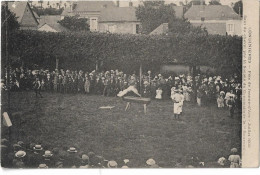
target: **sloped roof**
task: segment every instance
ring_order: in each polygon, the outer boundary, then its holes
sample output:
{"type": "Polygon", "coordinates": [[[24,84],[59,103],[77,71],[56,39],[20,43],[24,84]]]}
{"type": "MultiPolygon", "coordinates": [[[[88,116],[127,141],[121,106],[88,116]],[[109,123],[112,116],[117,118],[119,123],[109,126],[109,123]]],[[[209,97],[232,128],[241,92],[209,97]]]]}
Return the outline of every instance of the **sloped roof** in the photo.
{"type": "Polygon", "coordinates": [[[226,5],[208,5],[210,6],[202,5],[193,5],[184,15],[184,17],[190,20],[201,20],[202,16],[203,18],[204,16],[205,20],[229,20],[233,19],[240,20],[241,18],[238,14],[234,12],[234,10],[230,7],[226,5]]]}
{"type": "Polygon", "coordinates": [[[96,11],[100,11],[104,8],[106,7],[108,8],[112,7],[116,7],[115,3],[112,1],[81,1],[73,3],[75,4],[75,9],[74,7],[73,11],[81,12],[85,11],[84,12],[96,11]]]}
{"type": "Polygon", "coordinates": [[[226,23],[192,23],[193,26],[198,26],[196,27],[201,26],[203,28],[205,27],[209,34],[215,35],[216,34],[222,35],[226,35],[226,23]]]}
{"type": "Polygon", "coordinates": [[[58,32],[65,32],[70,31],[68,29],[62,26],[58,23],[49,24],[45,23],[41,25],[37,28],[39,29],[45,25],[47,25],[58,32]]]}
{"type": "Polygon", "coordinates": [[[34,11],[32,10],[33,13],[36,18],[39,19],[40,18],[38,14],[34,11]]]}
{"type": "Polygon", "coordinates": [[[138,21],[136,17],[135,10],[135,8],[133,7],[116,7],[112,8],[103,8],[99,17],[99,22],[129,22],[138,21]]]}
{"type": "Polygon", "coordinates": [[[150,33],[150,35],[159,35],[168,33],[168,23],[163,23],[150,33]]]}
{"type": "Polygon", "coordinates": [[[41,18],[40,24],[45,24],[43,23],[52,24],[56,24],[60,19],[61,21],[61,16],[59,15],[42,15],[41,18]]]}
{"type": "Polygon", "coordinates": [[[11,12],[15,13],[15,14],[17,18],[18,23],[20,23],[24,14],[27,3],[26,1],[19,1],[15,2],[8,2],[8,7],[11,12]]]}

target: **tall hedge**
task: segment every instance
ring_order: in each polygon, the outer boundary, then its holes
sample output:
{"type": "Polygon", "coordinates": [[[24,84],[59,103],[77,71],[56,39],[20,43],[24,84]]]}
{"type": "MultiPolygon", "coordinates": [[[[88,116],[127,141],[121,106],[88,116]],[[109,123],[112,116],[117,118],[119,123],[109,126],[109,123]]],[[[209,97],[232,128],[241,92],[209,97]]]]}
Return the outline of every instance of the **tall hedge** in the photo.
{"type": "Polygon", "coordinates": [[[137,65],[140,63],[146,64],[151,66],[151,63],[172,63],[177,62],[192,66],[207,65],[220,69],[228,69],[239,72],[241,70],[242,58],[242,37],[233,36],[227,36],[194,34],[186,35],[167,36],[133,35],[110,34],[100,33],[53,33],[34,31],[19,31],[11,34],[9,39],[10,53],[12,55],[21,57],[25,63],[33,63],[41,65],[50,65],[55,66],[55,58],[59,58],[61,64],[66,68],[84,68],[86,67],[93,68],[97,61],[103,61],[109,69],[109,63],[120,65],[127,64],[137,65]]]}

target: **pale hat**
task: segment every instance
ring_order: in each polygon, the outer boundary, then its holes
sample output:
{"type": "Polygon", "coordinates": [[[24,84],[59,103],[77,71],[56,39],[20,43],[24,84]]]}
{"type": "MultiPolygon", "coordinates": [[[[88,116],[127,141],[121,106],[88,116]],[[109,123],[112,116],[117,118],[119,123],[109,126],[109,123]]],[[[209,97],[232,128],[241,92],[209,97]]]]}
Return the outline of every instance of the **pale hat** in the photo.
{"type": "Polygon", "coordinates": [[[158,74],[158,77],[163,76],[160,74],[158,74]]]}
{"type": "Polygon", "coordinates": [[[129,159],[125,159],[123,160],[126,165],[129,161],[129,159]]]}
{"type": "Polygon", "coordinates": [[[145,82],[142,84],[147,85],[150,83],[148,81],[143,81],[145,82]]]}
{"type": "Polygon", "coordinates": [[[47,168],[49,167],[45,164],[41,164],[37,167],[40,168],[47,168]]]}
{"type": "Polygon", "coordinates": [[[81,158],[83,158],[81,159],[85,161],[90,159],[89,158],[86,154],[85,154],[83,154],[81,158]]]}
{"type": "Polygon", "coordinates": [[[21,151],[19,151],[15,153],[15,157],[20,158],[25,157],[26,153],[27,152],[21,151]]]}
{"type": "Polygon", "coordinates": [[[231,151],[232,153],[236,153],[238,151],[237,148],[232,148],[231,151]]]}
{"type": "Polygon", "coordinates": [[[146,162],[146,164],[151,166],[157,163],[155,161],[154,159],[148,159],[146,162]]]}
{"type": "Polygon", "coordinates": [[[35,150],[43,150],[42,146],[40,145],[36,145],[32,148],[35,150]]]}
{"type": "Polygon", "coordinates": [[[59,161],[55,163],[55,167],[60,168],[64,167],[63,166],[63,162],[59,161]]]}
{"type": "Polygon", "coordinates": [[[51,157],[53,154],[50,152],[52,151],[46,150],[43,156],[44,157],[51,157]]]}
{"type": "Polygon", "coordinates": [[[107,165],[107,167],[112,168],[117,168],[117,164],[118,166],[117,162],[112,160],[113,161],[109,161],[107,165]]]}
{"type": "Polygon", "coordinates": [[[0,148],[0,150],[3,150],[9,148],[5,145],[1,145],[0,148]]]}
{"type": "Polygon", "coordinates": [[[72,147],[70,147],[67,151],[72,153],[76,153],[77,152],[76,148],[72,147]]]}
{"type": "Polygon", "coordinates": [[[21,146],[17,144],[13,144],[13,149],[17,151],[22,148],[21,147],[21,146]]]}
{"type": "Polygon", "coordinates": [[[218,159],[218,164],[222,166],[224,166],[226,164],[224,163],[226,159],[223,157],[222,157],[218,159]]]}
{"type": "Polygon", "coordinates": [[[129,167],[125,165],[120,168],[124,168],[123,169],[129,168],[129,167]]]}
{"type": "Polygon", "coordinates": [[[8,143],[8,140],[4,138],[5,139],[1,139],[1,144],[5,144],[8,143]]]}
{"type": "Polygon", "coordinates": [[[175,77],[175,80],[179,80],[180,78],[179,77],[175,77]]]}

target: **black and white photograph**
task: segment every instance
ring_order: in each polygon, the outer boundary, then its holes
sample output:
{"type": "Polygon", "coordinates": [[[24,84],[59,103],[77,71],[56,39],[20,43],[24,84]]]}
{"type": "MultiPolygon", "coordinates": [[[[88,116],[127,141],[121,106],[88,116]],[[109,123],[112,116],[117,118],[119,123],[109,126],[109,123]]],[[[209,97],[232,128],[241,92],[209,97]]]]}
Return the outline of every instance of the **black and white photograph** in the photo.
{"type": "Polygon", "coordinates": [[[150,1],[146,0],[80,1],[1,1],[1,166],[5,169],[55,169],[62,168],[83,169],[118,168],[242,168],[242,128],[243,48],[243,0],[166,0],[150,1]]]}

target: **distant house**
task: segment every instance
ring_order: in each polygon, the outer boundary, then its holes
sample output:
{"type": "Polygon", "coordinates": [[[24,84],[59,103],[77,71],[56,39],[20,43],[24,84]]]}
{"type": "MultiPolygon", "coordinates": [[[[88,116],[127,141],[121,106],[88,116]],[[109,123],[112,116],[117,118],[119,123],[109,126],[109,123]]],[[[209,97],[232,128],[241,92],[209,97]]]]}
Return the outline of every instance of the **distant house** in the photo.
{"type": "Polygon", "coordinates": [[[87,18],[89,22],[90,27],[90,31],[98,31],[98,19],[102,10],[106,8],[111,8],[116,7],[116,4],[114,2],[110,1],[79,1],[73,3],[70,8],[66,8],[61,15],[61,19],[62,19],[66,16],[72,16],[79,15],[80,18],[87,18]]]}
{"type": "MultiPolygon", "coordinates": [[[[167,34],[168,32],[168,23],[163,23],[151,32],[150,35],[156,35],[167,34]]],[[[173,10],[174,8],[176,18],[180,18],[180,19],[184,17],[185,8],[182,6],[172,6],[173,10]]]]}
{"type": "Polygon", "coordinates": [[[98,19],[98,31],[101,32],[119,33],[138,34],[140,31],[140,22],[136,17],[135,12],[135,8],[133,7],[115,7],[113,8],[108,8],[102,9],[100,15],[98,19]]]}
{"type": "Polygon", "coordinates": [[[23,30],[37,30],[39,23],[37,19],[39,17],[38,15],[36,16],[35,12],[33,12],[28,2],[24,1],[17,1],[13,2],[8,2],[8,7],[12,13],[13,12],[16,15],[18,23],[20,24],[20,29],[23,30]]]}
{"type": "Polygon", "coordinates": [[[38,31],[55,32],[66,32],[69,30],[59,24],[58,21],[61,20],[60,17],[60,15],[42,15],[41,18],[40,24],[38,28],[38,31]]]}
{"type": "Polygon", "coordinates": [[[150,33],[150,35],[156,35],[167,34],[168,32],[168,23],[163,23],[150,33]]]}
{"type": "Polygon", "coordinates": [[[43,15],[41,16],[40,25],[44,24],[42,23],[47,23],[52,24],[56,23],[61,20],[61,16],[59,15],[43,15]]]}
{"type": "Polygon", "coordinates": [[[236,13],[235,13],[231,7],[223,5],[208,5],[210,6],[202,5],[193,5],[184,15],[184,17],[188,19],[191,23],[192,25],[197,26],[205,27],[207,30],[209,34],[230,35],[236,35],[241,36],[242,34],[242,20],[240,16],[236,13]]]}
{"type": "Polygon", "coordinates": [[[38,29],[38,31],[53,32],[66,32],[69,30],[65,28],[58,23],[55,24],[45,23],[41,25],[40,25],[38,29]]]}

